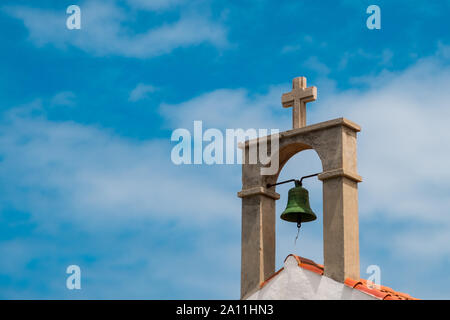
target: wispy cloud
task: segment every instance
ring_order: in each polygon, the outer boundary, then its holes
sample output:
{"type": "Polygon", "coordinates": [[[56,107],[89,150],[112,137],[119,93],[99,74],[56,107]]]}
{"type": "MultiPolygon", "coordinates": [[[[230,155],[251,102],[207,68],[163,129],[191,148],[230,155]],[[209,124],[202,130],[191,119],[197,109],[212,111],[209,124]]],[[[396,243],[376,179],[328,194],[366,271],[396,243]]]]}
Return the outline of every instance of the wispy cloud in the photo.
{"type": "Polygon", "coordinates": [[[144,9],[154,11],[161,11],[169,9],[180,5],[187,2],[186,0],[132,0],[127,0],[128,3],[131,7],[139,9],[144,9]]]}
{"type": "Polygon", "coordinates": [[[369,52],[360,48],[352,52],[345,52],[340,59],[338,67],[340,69],[344,69],[356,61],[357,62],[362,60],[368,63],[374,63],[381,67],[388,67],[392,65],[392,61],[394,57],[394,52],[388,48],[383,49],[381,52],[369,52]]]}
{"type": "Polygon", "coordinates": [[[279,105],[279,101],[284,86],[277,85],[269,88],[266,93],[255,95],[251,94],[245,89],[219,89],[205,93],[192,99],[179,104],[171,105],[163,103],[160,108],[161,114],[167,119],[167,123],[172,127],[177,127],[190,128],[194,120],[202,120],[207,126],[221,129],[230,128],[272,128],[276,129],[282,124],[290,123],[289,117],[291,113],[283,111],[279,105]]]}
{"type": "Polygon", "coordinates": [[[298,51],[301,49],[301,45],[299,44],[294,44],[292,45],[286,45],[282,47],[281,53],[290,53],[298,51]]]}
{"type": "Polygon", "coordinates": [[[120,137],[105,129],[68,122],[50,121],[45,114],[46,106],[40,98],[29,104],[16,107],[2,114],[0,121],[0,181],[0,220],[3,225],[0,254],[8,258],[0,261],[0,273],[9,280],[2,283],[1,298],[97,298],[199,298],[210,296],[228,298],[238,296],[239,218],[239,198],[225,196],[233,183],[227,182],[225,178],[235,175],[236,191],[239,185],[238,168],[180,167],[172,164],[170,158],[171,142],[166,140],[137,141],[120,137]],[[81,266],[83,274],[83,290],[79,293],[67,291],[64,286],[66,266],[74,263],[81,266]],[[176,276],[179,264],[183,266],[185,274],[176,276]],[[210,251],[212,245],[220,255],[210,251]],[[213,172],[216,179],[210,179],[213,172]]]}
{"type": "Polygon", "coordinates": [[[50,103],[53,106],[74,106],[75,104],[75,100],[76,96],[73,92],[69,91],[65,91],[57,94],[52,97],[50,103]]]}
{"type": "Polygon", "coordinates": [[[309,48],[313,43],[314,42],[313,38],[309,35],[305,35],[298,39],[297,39],[288,44],[284,45],[281,50],[281,54],[292,53],[297,52],[303,49],[309,48]]]}
{"type": "Polygon", "coordinates": [[[137,32],[132,29],[133,15],[125,8],[119,6],[113,2],[88,1],[81,4],[82,30],[67,30],[65,23],[67,16],[65,12],[39,9],[23,6],[9,6],[3,7],[3,11],[16,18],[22,20],[29,33],[30,40],[38,46],[51,44],[58,48],[77,47],[84,51],[100,56],[111,55],[119,55],[128,57],[145,58],[166,54],[177,48],[193,46],[205,43],[221,48],[227,46],[227,39],[225,27],[217,22],[212,21],[203,15],[192,13],[183,15],[177,20],[158,25],[145,32],[137,32]]]}
{"type": "Polygon", "coordinates": [[[103,130],[70,122],[51,122],[41,115],[35,118],[32,112],[26,113],[23,106],[20,113],[15,109],[10,111],[0,124],[2,159],[0,166],[0,177],[9,184],[8,191],[2,194],[2,203],[27,212],[35,212],[36,217],[47,217],[46,222],[51,222],[50,214],[57,215],[60,219],[81,220],[88,218],[100,221],[106,219],[110,220],[142,216],[164,219],[175,218],[192,222],[200,222],[218,218],[222,214],[218,208],[230,207],[230,202],[221,196],[221,191],[208,185],[214,183],[205,177],[205,181],[190,170],[173,165],[170,158],[171,144],[169,139],[138,142],[121,138],[103,130]],[[177,195],[177,201],[171,201],[173,194],[166,190],[178,190],[185,189],[177,195]],[[222,206],[217,204],[223,200],[222,206]]]}
{"type": "Polygon", "coordinates": [[[326,76],[330,73],[330,69],[315,56],[313,56],[309,58],[301,65],[305,68],[308,69],[315,71],[318,75],[322,76],[326,76]]]}
{"type": "Polygon", "coordinates": [[[148,98],[148,95],[156,90],[157,90],[153,85],[143,84],[144,83],[139,83],[130,93],[129,97],[129,101],[134,102],[148,98]]]}

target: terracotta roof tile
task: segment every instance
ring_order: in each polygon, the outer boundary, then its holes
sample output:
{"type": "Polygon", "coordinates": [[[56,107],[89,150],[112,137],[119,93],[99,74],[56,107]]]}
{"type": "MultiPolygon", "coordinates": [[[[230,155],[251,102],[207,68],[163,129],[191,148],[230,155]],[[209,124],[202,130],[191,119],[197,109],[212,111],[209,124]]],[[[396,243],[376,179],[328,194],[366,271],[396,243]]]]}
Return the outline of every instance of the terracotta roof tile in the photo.
{"type": "Polygon", "coordinates": [[[270,277],[260,284],[260,288],[264,287],[267,283],[271,280],[283,270],[284,270],[284,267],[280,269],[276,272],[270,276],[270,277]]]}
{"type": "Polygon", "coordinates": [[[363,282],[358,282],[353,288],[370,295],[382,300],[384,300],[389,294],[385,292],[383,292],[374,288],[371,288],[363,284],[361,283],[363,282]]]}
{"type": "MultiPolygon", "coordinates": [[[[347,278],[344,283],[349,287],[360,291],[375,297],[382,300],[419,300],[407,294],[395,291],[391,288],[384,286],[376,286],[368,285],[367,280],[363,279],[356,280],[347,278]]],[[[291,254],[286,257],[285,261],[291,256],[295,258],[297,262],[299,267],[316,273],[323,276],[324,270],[324,266],[316,263],[314,261],[292,254],[291,254]]],[[[263,282],[261,283],[260,288],[264,286],[272,279],[281,272],[285,268],[282,268],[275,273],[263,282]]]]}
{"type": "MultiPolygon", "coordinates": [[[[381,292],[386,294],[385,298],[383,299],[390,300],[420,300],[415,298],[414,298],[408,294],[400,292],[398,292],[389,287],[380,285],[378,288],[373,288],[381,292]]],[[[367,280],[363,279],[361,279],[362,284],[367,287],[371,286],[367,284],[367,280]]]]}
{"type": "Polygon", "coordinates": [[[303,268],[321,275],[323,275],[324,271],[324,269],[323,265],[318,264],[311,260],[298,256],[291,254],[286,257],[285,261],[291,256],[295,258],[297,260],[298,264],[298,266],[303,268]]]}
{"type": "Polygon", "coordinates": [[[344,283],[348,286],[352,288],[354,288],[359,285],[363,283],[360,281],[355,280],[348,278],[347,278],[344,283]]]}

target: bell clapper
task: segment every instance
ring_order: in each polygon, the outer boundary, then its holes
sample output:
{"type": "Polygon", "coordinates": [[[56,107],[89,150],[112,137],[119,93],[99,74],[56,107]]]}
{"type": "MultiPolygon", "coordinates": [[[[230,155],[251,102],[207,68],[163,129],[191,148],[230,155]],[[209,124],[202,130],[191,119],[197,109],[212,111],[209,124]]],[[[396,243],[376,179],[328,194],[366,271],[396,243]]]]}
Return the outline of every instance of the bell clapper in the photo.
{"type": "Polygon", "coordinates": [[[294,243],[296,246],[296,242],[298,238],[301,225],[301,221],[299,221],[301,220],[297,221],[297,227],[298,229],[296,237],[294,243]]]}

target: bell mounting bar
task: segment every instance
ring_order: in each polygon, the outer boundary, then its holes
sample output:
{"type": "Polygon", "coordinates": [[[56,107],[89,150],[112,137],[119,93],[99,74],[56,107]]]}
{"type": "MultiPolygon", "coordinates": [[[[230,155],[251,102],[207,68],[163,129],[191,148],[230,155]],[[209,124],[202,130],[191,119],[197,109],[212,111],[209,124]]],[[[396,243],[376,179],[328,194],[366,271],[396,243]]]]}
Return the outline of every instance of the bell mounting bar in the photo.
{"type": "Polygon", "coordinates": [[[321,173],[317,173],[313,174],[301,177],[300,181],[299,179],[300,185],[302,184],[302,180],[306,178],[315,177],[313,176],[317,176],[321,173]]]}
{"type": "Polygon", "coordinates": [[[318,173],[314,174],[301,177],[300,180],[294,179],[292,179],[280,182],[273,184],[267,184],[267,188],[273,187],[274,186],[283,184],[291,182],[298,182],[301,186],[302,184],[302,180],[308,178],[316,176],[317,176],[321,173],[318,173]]]}

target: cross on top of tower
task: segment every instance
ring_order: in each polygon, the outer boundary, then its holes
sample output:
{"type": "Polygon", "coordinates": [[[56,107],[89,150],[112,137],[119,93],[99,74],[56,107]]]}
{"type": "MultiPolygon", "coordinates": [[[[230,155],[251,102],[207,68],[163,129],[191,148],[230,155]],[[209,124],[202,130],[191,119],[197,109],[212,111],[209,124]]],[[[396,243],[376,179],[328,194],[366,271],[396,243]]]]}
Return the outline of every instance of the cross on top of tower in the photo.
{"type": "Polygon", "coordinates": [[[300,128],[306,126],[306,103],[314,101],[317,99],[317,88],[313,86],[308,88],[307,87],[306,77],[298,77],[293,79],[293,87],[291,92],[285,93],[282,96],[282,104],[284,108],[293,107],[293,129],[300,128]]]}

